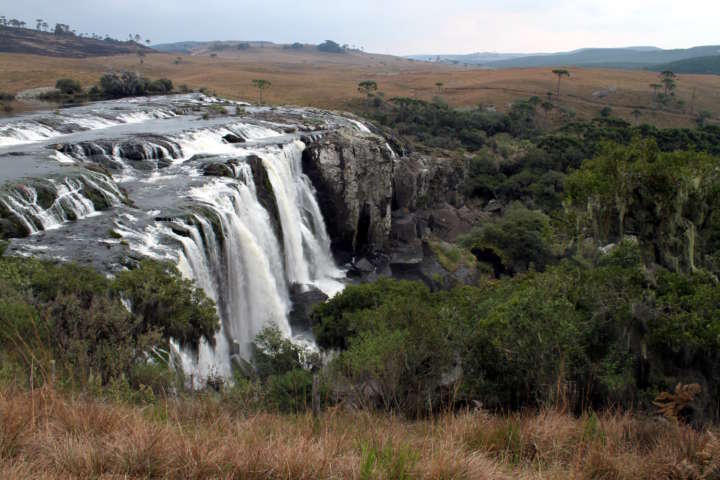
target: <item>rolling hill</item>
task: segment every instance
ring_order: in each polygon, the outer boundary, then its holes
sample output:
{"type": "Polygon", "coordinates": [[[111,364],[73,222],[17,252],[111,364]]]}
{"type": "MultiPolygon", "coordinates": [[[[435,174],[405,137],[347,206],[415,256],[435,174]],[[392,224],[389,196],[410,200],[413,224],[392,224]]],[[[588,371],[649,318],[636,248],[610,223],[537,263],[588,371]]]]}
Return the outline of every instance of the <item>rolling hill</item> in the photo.
{"type": "Polygon", "coordinates": [[[710,56],[698,57],[669,63],[656,66],[650,69],[656,71],[661,71],[670,70],[677,73],[692,74],[709,74],[720,75],[720,55],[710,56]]]}
{"type": "Polygon", "coordinates": [[[487,68],[527,68],[561,66],[595,68],[649,69],[658,65],[700,57],[712,56],[720,54],[720,46],[702,46],[685,49],[664,50],[654,47],[600,48],[588,48],[567,52],[511,56],[516,54],[495,54],[497,58],[485,53],[481,54],[426,56],[415,56],[410,58],[422,57],[439,58],[441,62],[474,64],[487,68]]]}
{"type": "Polygon", "coordinates": [[[22,28],[15,28],[0,26],[0,52],[40,55],[46,56],[79,58],[131,54],[139,52],[150,53],[154,50],[134,42],[108,39],[103,40],[81,37],[71,34],[55,35],[57,34],[22,28]]]}

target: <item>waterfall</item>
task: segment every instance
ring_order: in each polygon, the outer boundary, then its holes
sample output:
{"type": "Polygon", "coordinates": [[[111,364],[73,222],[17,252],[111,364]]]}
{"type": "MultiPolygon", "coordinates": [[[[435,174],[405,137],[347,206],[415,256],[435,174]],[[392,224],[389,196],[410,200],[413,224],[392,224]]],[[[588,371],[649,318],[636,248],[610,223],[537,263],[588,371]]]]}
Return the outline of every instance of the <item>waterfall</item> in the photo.
{"type": "MultiPolygon", "coordinates": [[[[232,362],[252,359],[252,341],[262,329],[273,322],[287,339],[294,336],[288,319],[293,307],[291,293],[318,288],[331,297],[342,289],[345,273],[335,265],[330,249],[330,240],[312,183],[302,170],[302,154],[306,146],[297,139],[307,113],[287,110],[291,124],[275,124],[263,119],[247,122],[236,117],[201,118],[195,106],[214,102],[211,98],[181,97],[129,100],[64,110],[56,114],[38,114],[0,124],[0,155],[14,161],[12,144],[38,143],[18,148],[50,163],[43,178],[29,179],[23,174],[14,175],[0,192],[0,214],[11,220],[13,229],[37,235],[27,241],[27,251],[39,250],[46,239],[62,241],[63,234],[39,234],[45,230],[68,228],[67,237],[87,241],[112,230],[111,239],[98,238],[99,249],[77,257],[120,269],[126,259],[142,257],[174,262],[183,276],[191,279],[216,303],[221,326],[212,343],[203,339],[196,349],[184,349],[172,341],[172,350],[194,387],[203,387],[208,379],[232,377],[232,362]],[[110,210],[100,219],[75,222],[100,215],[100,210],[110,210]],[[228,168],[207,169],[213,163],[221,163],[228,168]],[[63,140],[50,143],[48,139],[63,136],[63,140]],[[217,172],[229,176],[206,176],[217,172]]],[[[318,122],[329,125],[325,114],[310,112],[318,122]]],[[[75,258],[73,250],[65,250],[70,258],[75,258]]],[[[363,124],[354,126],[364,132],[363,124]]]]}
{"type": "Polygon", "coordinates": [[[0,197],[0,201],[7,209],[13,215],[25,226],[29,234],[34,234],[40,231],[59,228],[63,223],[88,217],[98,214],[94,204],[89,195],[88,191],[92,191],[94,195],[100,195],[109,206],[116,206],[121,204],[122,194],[112,180],[104,175],[89,171],[77,177],[66,177],[61,181],[50,179],[37,186],[21,184],[10,190],[0,197]],[[52,203],[47,207],[43,207],[40,203],[38,190],[39,188],[52,197],[52,203]]]}

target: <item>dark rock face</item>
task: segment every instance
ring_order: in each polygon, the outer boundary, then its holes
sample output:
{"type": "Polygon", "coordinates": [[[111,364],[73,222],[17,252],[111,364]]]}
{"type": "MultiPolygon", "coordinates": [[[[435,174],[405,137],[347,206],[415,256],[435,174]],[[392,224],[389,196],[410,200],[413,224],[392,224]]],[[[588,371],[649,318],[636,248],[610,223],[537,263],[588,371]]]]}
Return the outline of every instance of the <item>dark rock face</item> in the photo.
{"type": "Polygon", "coordinates": [[[223,163],[209,163],[203,166],[203,173],[205,176],[209,176],[228,177],[233,178],[234,174],[231,168],[227,164],[223,163]]]}
{"type": "Polygon", "coordinates": [[[226,142],[232,144],[244,143],[247,141],[246,140],[238,135],[234,134],[228,134],[223,137],[223,138],[226,142]]]}
{"type": "Polygon", "coordinates": [[[392,152],[381,138],[371,134],[358,134],[342,128],[308,145],[303,155],[303,168],[317,190],[319,203],[324,215],[335,253],[341,258],[348,259],[353,256],[386,248],[391,228],[392,180],[394,160],[392,152]]]}
{"type": "Polygon", "coordinates": [[[464,168],[462,160],[432,157],[416,153],[397,157],[385,139],[377,135],[342,129],[310,140],[303,156],[303,169],[312,181],[333,243],[333,251],[340,262],[347,263],[349,276],[360,281],[371,281],[383,275],[422,281],[434,288],[448,288],[456,284],[477,281],[477,270],[462,268],[449,272],[441,265],[427,243],[430,238],[451,243],[478,223],[487,219],[490,214],[467,204],[463,194],[464,168]]]}
{"type": "Polygon", "coordinates": [[[295,284],[291,287],[290,294],[293,307],[289,317],[292,328],[297,331],[306,332],[312,330],[312,323],[311,314],[314,307],[328,300],[328,296],[314,286],[304,286],[295,284]]]}
{"type": "MultiPolygon", "coordinates": [[[[250,165],[253,176],[253,180],[256,187],[257,195],[259,201],[270,215],[271,222],[276,234],[277,238],[282,239],[283,237],[282,225],[280,220],[280,216],[274,191],[267,173],[261,158],[255,155],[251,155],[247,157],[247,161],[250,165]]],[[[280,242],[281,248],[284,242],[280,242]]]]}

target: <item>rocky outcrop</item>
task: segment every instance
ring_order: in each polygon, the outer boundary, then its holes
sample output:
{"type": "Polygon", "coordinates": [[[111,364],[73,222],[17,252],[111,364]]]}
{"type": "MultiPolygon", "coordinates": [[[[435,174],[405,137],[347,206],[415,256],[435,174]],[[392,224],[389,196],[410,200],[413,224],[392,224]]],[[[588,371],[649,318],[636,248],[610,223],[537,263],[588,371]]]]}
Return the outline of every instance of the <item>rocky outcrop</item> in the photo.
{"type": "Polygon", "coordinates": [[[397,156],[383,137],[374,134],[342,129],[310,141],[303,157],[303,168],[314,184],[333,244],[335,254],[343,263],[350,262],[348,275],[361,281],[370,281],[382,276],[420,280],[434,288],[448,288],[459,283],[472,283],[479,274],[473,266],[446,269],[428,242],[453,242],[479,222],[486,220],[489,214],[467,204],[463,192],[463,159],[435,157],[418,153],[397,156]]]}
{"type": "Polygon", "coordinates": [[[308,145],[303,155],[303,170],[310,178],[317,191],[318,201],[323,212],[335,253],[342,258],[348,259],[353,256],[381,250],[387,247],[391,229],[391,215],[393,186],[394,154],[383,139],[373,134],[358,133],[348,129],[339,129],[308,145]]]}

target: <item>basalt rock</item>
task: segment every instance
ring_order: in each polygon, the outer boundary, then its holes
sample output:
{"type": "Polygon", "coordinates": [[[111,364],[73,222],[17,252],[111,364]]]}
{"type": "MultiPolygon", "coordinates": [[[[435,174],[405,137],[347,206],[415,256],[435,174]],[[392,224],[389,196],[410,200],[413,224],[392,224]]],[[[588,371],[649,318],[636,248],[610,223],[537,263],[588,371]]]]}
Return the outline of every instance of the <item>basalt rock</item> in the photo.
{"type": "Polygon", "coordinates": [[[318,141],[309,144],[303,155],[303,170],[310,178],[317,191],[319,203],[324,215],[336,255],[346,259],[361,253],[381,250],[387,246],[391,229],[392,183],[394,162],[393,153],[382,138],[372,134],[359,134],[349,129],[341,129],[325,136],[318,141]]]}

